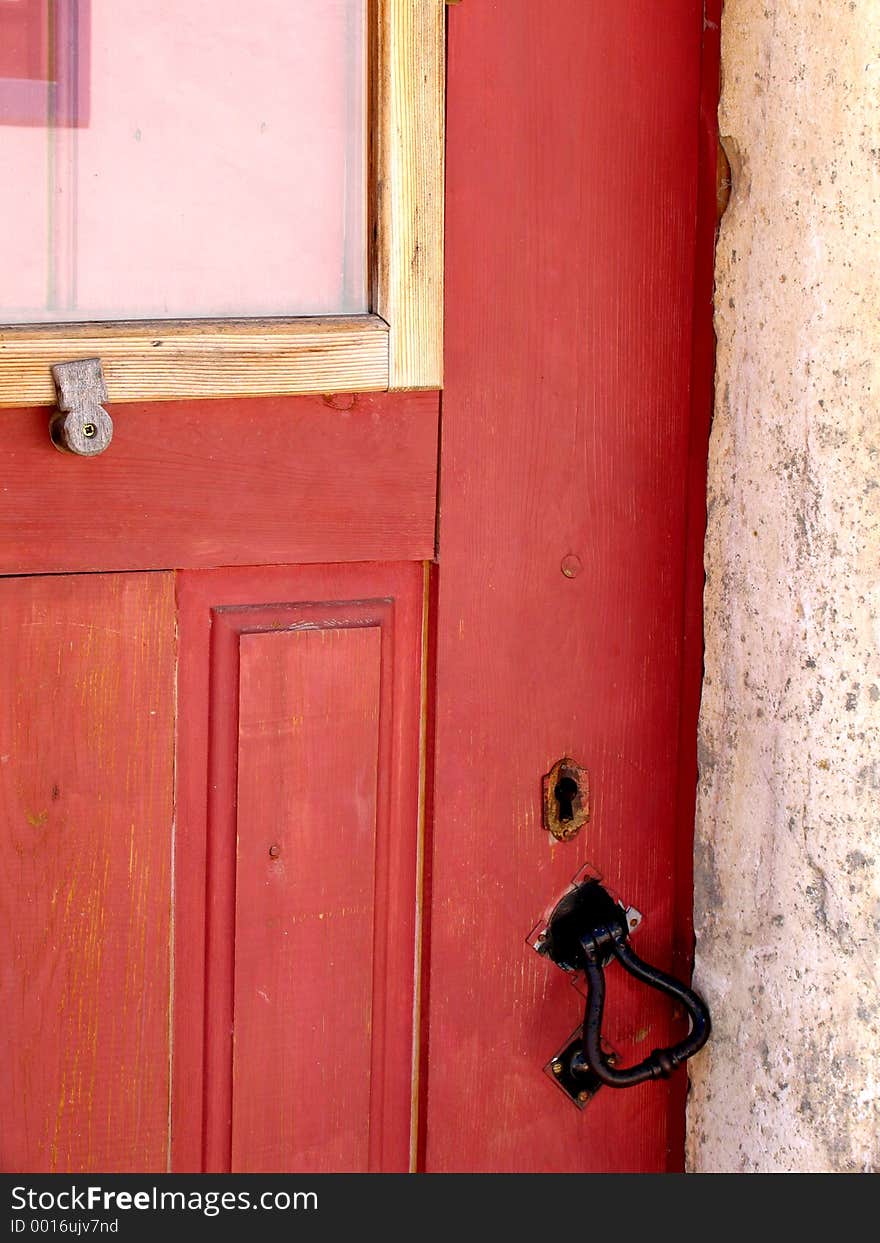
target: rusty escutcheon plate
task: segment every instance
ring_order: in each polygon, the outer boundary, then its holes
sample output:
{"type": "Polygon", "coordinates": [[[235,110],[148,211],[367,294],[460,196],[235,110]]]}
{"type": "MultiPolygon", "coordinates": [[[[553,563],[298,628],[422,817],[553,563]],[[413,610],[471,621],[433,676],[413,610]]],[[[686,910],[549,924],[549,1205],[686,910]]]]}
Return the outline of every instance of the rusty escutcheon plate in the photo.
{"type": "Polygon", "coordinates": [[[568,841],[574,838],[590,818],[590,797],[589,776],[587,770],[570,757],[565,756],[559,760],[543,778],[543,825],[558,841],[568,841]]]}

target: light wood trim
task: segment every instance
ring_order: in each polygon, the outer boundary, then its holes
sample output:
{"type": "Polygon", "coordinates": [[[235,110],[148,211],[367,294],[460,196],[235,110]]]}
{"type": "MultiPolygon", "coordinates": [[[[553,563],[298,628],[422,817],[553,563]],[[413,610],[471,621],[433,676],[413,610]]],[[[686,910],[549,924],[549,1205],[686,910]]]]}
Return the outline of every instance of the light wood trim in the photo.
{"type": "Polygon", "coordinates": [[[389,388],[439,388],[442,384],[443,326],[443,257],[445,0],[376,0],[378,15],[375,158],[377,193],[375,208],[375,309],[390,325],[389,388]]]}
{"type": "Polygon", "coordinates": [[[56,402],[50,365],[87,357],[101,358],[110,403],[297,393],[380,391],[388,388],[388,325],[376,315],[283,321],[260,320],[28,326],[0,329],[0,406],[44,405],[56,402]]]}

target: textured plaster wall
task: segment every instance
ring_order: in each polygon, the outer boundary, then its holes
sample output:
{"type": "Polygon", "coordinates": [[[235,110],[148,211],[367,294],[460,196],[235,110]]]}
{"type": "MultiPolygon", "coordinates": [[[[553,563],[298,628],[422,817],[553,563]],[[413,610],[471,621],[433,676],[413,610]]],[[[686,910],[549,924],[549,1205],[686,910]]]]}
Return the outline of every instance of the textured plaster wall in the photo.
{"type": "Polygon", "coordinates": [[[880,0],[727,0],[724,22],[721,129],[733,170],[733,196],[722,226],[717,259],[718,398],[711,444],[706,602],[706,671],[700,730],[700,782],[696,852],[697,983],[711,1001],[714,1039],[692,1066],[688,1143],[689,1167],[698,1171],[880,1171],[880,410],[880,0]]]}

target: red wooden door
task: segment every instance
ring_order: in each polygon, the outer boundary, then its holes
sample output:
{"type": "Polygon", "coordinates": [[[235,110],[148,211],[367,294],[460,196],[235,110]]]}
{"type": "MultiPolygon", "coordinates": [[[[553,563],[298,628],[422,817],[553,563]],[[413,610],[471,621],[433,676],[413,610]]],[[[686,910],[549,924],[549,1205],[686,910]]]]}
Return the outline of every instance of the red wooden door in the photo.
{"type": "MultiPolygon", "coordinates": [[[[696,699],[698,694],[701,485],[710,367],[715,4],[581,1],[467,0],[448,15],[446,384],[437,392],[115,405],[112,450],[92,461],[64,458],[48,443],[46,409],[6,410],[0,516],[0,712],[0,963],[5,1030],[0,1165],[6,1170],[666,1170],[682,1162],[684,1076],[618,1093],[605,1089],[580,1113],[541,1071],[580,1020],[579,994],[524,942],[543,909],[587,861],[646,916],[639,947],[653,962],[687,976],[696,699]],[[573,841],[558,845],[541,826],[541,776],[564,754],[589,768],[592,819],[573,841]]],[[[668,1041],[683,1021],[659,997],[613,979],[608,1036],[626,1061],[668,1041]]]]}

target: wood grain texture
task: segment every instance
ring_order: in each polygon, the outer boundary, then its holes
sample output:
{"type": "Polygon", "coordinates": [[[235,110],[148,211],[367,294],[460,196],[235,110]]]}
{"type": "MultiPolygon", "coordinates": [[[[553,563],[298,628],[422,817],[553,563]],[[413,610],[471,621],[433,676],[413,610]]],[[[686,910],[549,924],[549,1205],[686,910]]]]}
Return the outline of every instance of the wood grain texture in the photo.
{"type": "Polygon", "coordinates": [[[383,559],[419,559],[433,556],[435,532],[438,398],[435,394],[380,396],[350,394],[324,398],[253,399],[202,404],[111,406],[115,432],[109,449],[93,460],[60,453],[50,443],[46,410],[22,410],[0,414],[5,436],[3,487],[0,491],[0,572],[41,572],[383,559]]]}
{"type": "Polygon", "coordinates": [[[240,1172],[356,1172],[369,1167],[374,928],[381,626],[358,628],[301,630],[240,635],[240,654],[234,1014],[232,1168],[240,1172]]]}
{"type": "Polygon", "coordinates": [[[178,576],[180,643],[177,820],[177,890],[173,1169],[180,1171],[292,1168],[406,1170],[413,1126],[414,989],[419,875],[420,713],[423,591],[420,564],[247,569],[184,573],[178,576]],[[357,1082],[342,1079],[338,1060],[344,1048],[357,1082]],[[351,866],[374,876],[347,877],[351,866]],[[348,950],[336,941],[343,927],[348,950]]]}
{"type": "Polygon", "coordinates": [[[441,388],[443,371],[443,238],[445,31],[445,6],[443,0],[375,0],[377,19],[375,168],[376,174],[375,233],[375,310],[389,323],[389,389],[441,388]]]}
{"type": "MultiPolygon", "coordinates": [[[[692,822],[678,819],[685,578],[694,543],[687,537],[700,79],[702,0],[632,1],[560,0],[552,4],[469,2],[449,10],[446,373],[443,418],[426,1166],[429,1171],[659,1171],[679,1164],[669,1116],[682,1108],[679,1088],[657,1082],[619,1093],[603,1089],[581,1115],[540,1071],[582,1019],[582,1001],[563,975],[526,947],[523,940],[543,910],[586,860],[646,916],[637,938],[637,952],[668,969],[686,917],[672,878],[680,840],[691,841],[692,822]],[[566,754],[590,771],[593,806],[590,824],[570,843],[554,843],[541,826],[541,775],[566,754]],[[491,1092],[477,1090],[487,1065],[505,1067],[491,1092]],[[560,567],[577,556],[581,569],[569,577],[560,567]]],[[[608,1036],[628,1063],[668,1040],[674,1027],[667,1003],[609,969],[608,1036]]]]}
{"type": "Polygon", "coordinates": [[[55,396],[50,367],[54,364],[95,356],[101,358],[111,403],[247,396],[382,391],[389,387],[389,329],[378,315],[291,320],[189,321],[10,327],[0,329],[0,408],[52,403],[55,396]]]}
{"type": "Polygon", "coordinates": [[[168,1159],[171,851],[173,807],[174,605],[171,575],[9,579],[0,582],[0,625],[4,658],[0,665],[0,850],[5,864],[0,898],[0,1004],[3,1016],[4,1071],[0,1079],[0,1168],[9,1171],[165,1171],[168,1159]]]}

